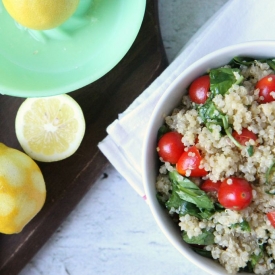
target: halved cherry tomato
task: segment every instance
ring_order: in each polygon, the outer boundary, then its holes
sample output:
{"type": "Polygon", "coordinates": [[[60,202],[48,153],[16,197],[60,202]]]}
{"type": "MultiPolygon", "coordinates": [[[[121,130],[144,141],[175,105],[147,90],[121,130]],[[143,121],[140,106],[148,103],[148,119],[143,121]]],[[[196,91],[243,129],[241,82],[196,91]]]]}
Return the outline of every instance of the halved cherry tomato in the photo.
{"type": "Polygon", "coordinates": [[[186,176],[187,175],[187,171],[191,170],[191,174],[187,176],[198,177],[202,177],[207,175],[208,173],[206,170],[199,167],[201,162],[202,158],[199,151],[196,146],[191,146],[193,147],[188,148],[188,150],[183,152],[178,161],[176,165],[176,168],[179,174],[186,176]]]}
{"type": "Polygon", "coordinates": [[[210,88],[210,79],[209,75],[204,75],[194,80],[191,84],[189,88],[189,96],[192,102],[199,104],[204,104],[208,97],[208,93],[210,88]]]}
{"type": "Polygon", "coordinates": [[[218,192],[218,199],[221,205],[225,207],[226,208],[239,211],[247,207],[251,203],[252,199],[252,188],[249,182],[242,178],[232,177],[226,179],[221,183],[220,188],[218,192]]]}
{"type": "Polygon", "coordinates": [[[256,141],[258,137],[257,136],[256,134],[255,134],[251,131],[246,128],[243,128],[241,133],[239,134],[235,131],[233,131],[232,136],[233,136],[235,140],[237,140],[240,144],[245,146],[246,145],[245,143],[251,139],[255,141],[256,141]]]}
{"type": "Polygon", "coordinates": [[[268,219],[271,223],[271,224],[275,229],[275,210],[270,212],[269,212],[266,214],[268,219]]]}
{"type": "Polygon", "coordinates": [[[176,164],[181,155],[184,151],[185,146],[184,145],[181,140],[182,139],[182,135],[180,133],[176,132],[168,132],[161,137],[158,143],[158,147],[157,150],[159,155],[165,162],[169,162],[172,164],[176,164]]]}
{"type": "Polygon", "coordinates": [[[258,102],[261,103],[266,103],[270,102],[275,101],[275,98],[271,96],[270,92],[275,92],[275,75],[267,75],[258,81],[255,87],[258,89],[259,89],[259,97],[258,102]]]}
{"type": "Polygon", "coordinates": [[[212,180],[208,179],[202,183],[200,187],[200,189],[201,189],[206,192],[217,192],[217,194],[220,188],[221,182],[222,181],[213,182],[212,180]]]}

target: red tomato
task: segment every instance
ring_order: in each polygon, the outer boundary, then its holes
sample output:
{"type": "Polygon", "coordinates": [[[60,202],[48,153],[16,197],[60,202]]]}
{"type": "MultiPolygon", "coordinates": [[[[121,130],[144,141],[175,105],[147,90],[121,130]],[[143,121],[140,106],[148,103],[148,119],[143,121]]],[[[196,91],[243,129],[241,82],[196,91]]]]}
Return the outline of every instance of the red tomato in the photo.
{"type": "Polygon", "coordinates": [[[256,134],[255,134],[251,131],[246,128],[243,128],[241,134],[239,134],[235,131],[233,131],[232,136],[233,136],[235,140],[237,140],[240,144],[245,146],[245,143],[251,139],[255,141],[256,141],[258,137],[257,136],[256,134]]]}
{"type": "Polygon", "coordinates": [[[268,219],[271,223],[271,224],[275,229],[275,211],[272,211],[266,214],[268,219]]]}
{"type": "Polygon", "coordinates": [[[221,205],[225,207],[226,208],[234,210],[241,210],[245,208],[251,203],[252,197],[252,188],[249,182],[242,178],[231,177],[226,179],[221,183],[220,188],[218,192],[218,199],[221,205]]]}
{"type": "Polygon", "coordinates": [[[207,175],[207,171],[203,169],[199,168],[202,158],[196,146],[191,146],[188,150],[183,152],[178,161],[176,165],[176,168],[179,174],[186,176],[187,169],[191,171],[191,174],[187,176],[200,177],[202,177],[207,175]]]}
{"type": "Polygon", "coordinates": [[[218,192],[221,184],[221,181],[213,182],[212,180],[208,179],[202,183],[200,187],[200,189],[201,189],[206,192],[218,192]]]}
{"type": "Polygon", "coordinates": [[[189,88],[189,96],[192,102],[199,104],[204,104],[207,99],[209,90],[210,88],[210,79],[209,75],[204,75],[194,80],[191,84],[189,88]]]}
{"type": "Polygon", "coordinates": [[[266,103],[270,102],[275,101],[275,97],[274,99],[270,94],[271,92],[275,92],[275,75],[268,75],[264,77],[257,82],[256,87],[257,88],[259,89],[259,97],[258,102],[261,103],[266,103]]]}
{"type": "Polygon", "coordinates": [[[166,162],[170,162],[172,164],[176,164],[178,160],[183,152],[185,147],[181,140],[182,139],[182,135],[177,132],[168,132],[161,137],[158,143],[158,153],[161,158],[166,162]]]}

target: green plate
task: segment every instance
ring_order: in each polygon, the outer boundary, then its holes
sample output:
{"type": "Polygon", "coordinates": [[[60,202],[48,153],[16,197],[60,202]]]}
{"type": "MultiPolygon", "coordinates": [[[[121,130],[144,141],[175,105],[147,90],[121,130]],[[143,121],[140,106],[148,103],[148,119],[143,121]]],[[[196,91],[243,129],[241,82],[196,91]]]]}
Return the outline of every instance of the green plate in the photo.
{"type": "Polygon", "coordinates": [[[95,81],[111,70],[125,55],[134,41],[141,26],[145,10],[146,0],[81,0],[78,8],[71,18],[57,28],[45,31],[37,31],[24,28],[13,20],[6,11],[1,0],[0,5],[0,93],[20,97],[35,97],[48,96],[71,92],[95,81]]]}

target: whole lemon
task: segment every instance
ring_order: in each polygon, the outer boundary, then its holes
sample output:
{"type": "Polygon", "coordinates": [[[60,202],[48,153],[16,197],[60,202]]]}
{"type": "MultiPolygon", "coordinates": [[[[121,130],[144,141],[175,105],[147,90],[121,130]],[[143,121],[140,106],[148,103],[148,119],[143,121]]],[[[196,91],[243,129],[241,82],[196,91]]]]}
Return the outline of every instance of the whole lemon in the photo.
{"type": "Polygon", "coordinates": [[[43,176],[37,164],[26,154],[18,150],[6,146],[2,143],[0,143],[0,232],[6,234],[20,233],[24,227],[41,209],[44,204],[46,196],[46,189],[43,176]]]}
{"type": "Polygon", "coordinates": [[[31,29],[40,30],[45,30],[55,28],[63,23],[74,13],[78,6],[79,0],[2,0],[5,7],[8,12],[17,22],[26,27],[31,29]]]}

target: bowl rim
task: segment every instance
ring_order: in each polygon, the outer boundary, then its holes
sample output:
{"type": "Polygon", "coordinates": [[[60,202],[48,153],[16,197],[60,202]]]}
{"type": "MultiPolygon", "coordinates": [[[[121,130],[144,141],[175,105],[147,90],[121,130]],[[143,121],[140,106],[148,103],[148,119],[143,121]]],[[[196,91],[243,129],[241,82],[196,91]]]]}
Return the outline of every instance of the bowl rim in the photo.
{"type": "MultiPolygon", "coordinates": [[[[224,47],[210,53],[202,57],[180,73],[167,88],[157,103],[153,111],[149,120],[144,139],[142,151],[142,179],[148,205],[158,226],[166,237],[175,248],[192,263],[208,273],[214,275],[229,275],[220,264],[217,264],[211,259],[204,260],[203,257],[196,254],[189,248],[186,245],[183,241],[179,242],[171,233],[170,225],[164,224],[167,220],[160,216],[160,206],[156,199],[155,193],[153,194],[152,180],[150,180],[150,175],[152,175],[152,169],[156,169],[156,165],[151,163],[150,162],[150,156],[152,160],[152,154],[156,156],[156,152],[152,152],[152,144],[156,144],[156,138],[154,143],[152,140],[152,135],[156,136],[156,121],[158,122],[163,121],[163,107],[167,102],[170,103],[177,100],[175,95],[179,89],[184,90],[191,82],[190,80],[206,72],[206,68],[213,68],[225,65],[235,56],[239,55],[256,58],[267,57],[275,57],[275,41],[269,40],[265,41],[252,41],[240,43],[224,47]],[[225,60],[228,59],[227,63],[218,64],[217,59],[225,60]],[[180,89],[178,86],[184,83],[184,84],[180,89]],[[271,56],[270,53],[274,54],[271,56]]],[[[249,273],[239,273],[237,274],[244,275],[249,273]]],[[[182,98],[183,92],[180,97],[178,94],[178,98],[182,98]]],[[[171,110],[177,106],[174,105],[171,110]]]]}

